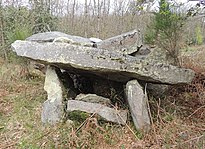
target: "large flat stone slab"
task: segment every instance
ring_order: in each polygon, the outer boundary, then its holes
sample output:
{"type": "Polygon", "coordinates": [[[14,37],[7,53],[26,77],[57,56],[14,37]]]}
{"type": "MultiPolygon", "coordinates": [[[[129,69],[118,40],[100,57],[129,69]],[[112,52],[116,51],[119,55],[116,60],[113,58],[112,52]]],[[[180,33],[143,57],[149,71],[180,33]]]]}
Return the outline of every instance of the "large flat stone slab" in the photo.
{"type": "Polygon", "coordinates": [[[75,36],[71,35],[56,31],[52,31],[54,32],[50,32],[38,33],[33,35],[25,39],[28,41],[43,42],[52,42],[57,39],[67,39],[65,38],[72,40],[74,41],[72,42],[86,43],[90,43],[92,42],[88,39],[83,37],[77,36],[75,36]]]}
{"type": "Polygon", "coordinates": [[[134,31],[127,32],[120,35],[119,35],[109,38],[97,43],[97,47],[103,49],[112,50],[116,50],[114,51],[122,53],[127,54],[131,54],[138,51],[138,48],[142,46],[142,36],[139,30],[132,30],[134,31]]]}
{"type": "Polygon", "coordinates": [[[96,103],[91,103],[82,101],[74,100],[68,100],[67,109],[68,112],[77,111],[81,111],[89,113],[95,113],[97,114],[106,120],[112,122],[120,124],[125,125],[127,120],[127,110],[117,110],[113,108],[110,108],[104,105],[96,103]]]}
{"type": "Polygon", "coordinates": [[[27,41],[21,41],[17,40],[12,45],[13,51],[17,52],[17,55],[29,58],[40,62],[46,64],[54,65],[60,68],[72,70],[77,71],[82,71],[92,73],[104,77],[104,78],[122,82],[128,81],[134,78],[136,79],[143,80],[149,82],[154,82],[170,84],[187,83],[191,82],[195,74],[192,70],[188,69],[181,68],[174,66],[161,63],[147,62],[128,55],[103,49],[99,49],[91,47],[87,47],[76,45],[64,43],[49,43],[51,42],[42,43],[27,41]]]}
{"type": "Polygon", "coordinates": [[[110,99],[100,96],[99,96],[95,94],[80,94],[76,96],[75,100],[87,102],[93,103],[97,103],[105,105],[111,105],[111,103],[110,99]]]}

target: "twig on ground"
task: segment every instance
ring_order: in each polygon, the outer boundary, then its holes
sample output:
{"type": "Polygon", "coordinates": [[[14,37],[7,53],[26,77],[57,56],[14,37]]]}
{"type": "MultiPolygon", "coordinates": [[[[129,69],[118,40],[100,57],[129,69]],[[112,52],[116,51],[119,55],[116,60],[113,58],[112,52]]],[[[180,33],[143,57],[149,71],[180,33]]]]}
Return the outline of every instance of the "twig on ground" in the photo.
{"type": "MultiPolygon", "coordinates": [[[[154,128],[154,123],[151,113],[150,104],[149,106],[148,95],[146,99],[146,100],[148,111],[149,116],[151,121],[151,123],[154,133],[155,137],[155,141],[158,142],[156,131],[155,126],[154,128]]],[[[145,90],[144,88],[145,92],[145,96],[147,93],[147,82],[145,85],[145,90]]]]}
{"type": "MultiPolygon", "coordinates": [[[[91,116],[81,123],[81,125],[73,132],[76,133],[82,128],[82,126],[86,123],[87,119],[88,119],[92,118],[97,112],[96,110],[96,112],[91,115],[91,116]]],[[[100,111],[100,108],[99,109],[100,111]]]]}
{"type": "MultiPolygon", "coordinates": [[[[118,112],[117,114],[125,124],[125,125],[135,137],[138,141],[140,140],[134,132],[127,124],[120,115],[118,112]]],[[[113,107],[115,108],[114,105],[113,107]]],[[[116,110],[117,110],[117,109],[116,108],[116,110]]]]}
{"type": "Polygon", "coordinates": [[[191,114],[187,117],[187,119],[194,115],[196,112],[203,108],[205,108],[205,105],[202,106],[197,109],[191,114]]]}
{"type": "MultiPolygon", "coordinates": [[[[182,145],[191,141],[197,140],[198,138],[198,140],[203,137],[205,137],[205,135],[202,135],[195,137],[185,141],[179,144],[182,145]]],[[[174,145],[172,147],[174,148],[175,147],[179,145],[174,145]]]]}
{"type": "Polygon", "coordinates": [[[17,140],[16,142],[12,142],[9,144],[8,145],[9,142],[7,142],[1,145],[0,146],[1,149],[5,149],[13,146],[17,144],[18,142],[17,140]]]}

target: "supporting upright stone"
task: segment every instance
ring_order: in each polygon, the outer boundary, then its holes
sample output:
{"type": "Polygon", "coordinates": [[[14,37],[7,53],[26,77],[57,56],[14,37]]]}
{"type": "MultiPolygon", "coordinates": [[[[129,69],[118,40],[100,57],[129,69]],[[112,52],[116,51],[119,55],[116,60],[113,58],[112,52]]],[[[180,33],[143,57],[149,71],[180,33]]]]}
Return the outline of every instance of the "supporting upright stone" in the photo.
{"type": "Polygon", "coordinates": [[[147,103],[146,105],[147,98],[147,94],[145,94],[142,88],[138,82],[137,80],[131,80],[133,81],[129,81],[126,85],[126,94],[130,110],[133,121],[136,128],[141,130],[148,131],[150,128],[150,120],[148,112],[147,103]]]}
{"type": "Polygon", "coordinates": [[[54,67],[50,66],[47,67],[45,82],[44,86],[44,90],[48,93],[47,94],[48,99],[43,103],[43,107],[42,111],[41,120],[43,123],[47,123],[54,124],[62,119],[63,113],[63,103],[62,105],[63,99],[63,92],[61,87],[61,83],[57,75],[54,67]]]}

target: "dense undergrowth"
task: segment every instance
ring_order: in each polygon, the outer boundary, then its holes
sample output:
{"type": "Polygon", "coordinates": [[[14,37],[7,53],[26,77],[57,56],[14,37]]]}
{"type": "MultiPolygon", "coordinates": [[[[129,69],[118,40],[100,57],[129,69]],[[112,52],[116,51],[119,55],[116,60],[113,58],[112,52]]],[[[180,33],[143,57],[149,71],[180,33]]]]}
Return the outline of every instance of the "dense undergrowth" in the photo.
{"type": "MultiPolygon", "coordinates": [[[[67,123],[60,123],[54,126],[43,126],[40,120],[41,108],[42,103],[46,100],[46,93],[43,89],[44,76],[28,72],[27,68],[22,64],[10,63],[5,62],[3,59],[0,59],[0,104],[0,149],[12,148],[25,148],[29,149],[46,148],[103,148],[121,148],[119,149],[131,148],[135,149],[146,148],[157,149],[162,148],[201,149],[205,148],[205,82],[204,69],[193,64],[197,61],[193,59],[183,59],[183,66],[190,67],[198,72],[191,85],[177,86],[171,87],[170,94],[161,99],[157,99],[150,97],[149,102],[151,108],[152,128],[149,133],[145,133],[135,130],[131,121],[128,121],[127,126],[122,126],[101,121],[98,121],[94,115],[88,115],[82,118],[80,123],[75,123],[71,125],[67,123]]],[[[196,63],[203,63],[202,59],[196,63]]]]}

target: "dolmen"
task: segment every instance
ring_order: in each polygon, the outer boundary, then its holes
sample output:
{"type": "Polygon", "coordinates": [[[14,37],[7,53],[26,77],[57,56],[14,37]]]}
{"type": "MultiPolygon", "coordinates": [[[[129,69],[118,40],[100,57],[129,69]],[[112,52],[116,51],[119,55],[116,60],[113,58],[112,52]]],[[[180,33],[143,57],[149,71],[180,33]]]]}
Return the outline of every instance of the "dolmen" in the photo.
{"type": "Polygon", "coordinates": [[[125,125],[127,121],[129,110],[136,128],[142,130],[150,130],[150,112],[148,107],[147,84],[160,85],[188,84],[192,81],[195,75],[194,71],[154,60],[147,59],[152,50],[146,47],[142,43],[142,39],[140,31],[134,29],[133,31],[103,40],[92,38],[89,39],[77,36],[74,36],[55,31],[35,34],[29,37],[25,41],[19,40],[12,43],[12,50],[19,56],[24,57],[45,65],[47,69],[46,74],[44,88],[47,93],[47,99],[43,104],[41,119],[43,123],[47,123],[54,124],[60,121],[74,111],[79,111],[89,113],[93,115],[97,115],[104,120],[122,125],[125,125]],[[124,106],[116,106],[115,100],[113,102],[110,95],[120,94],[122,101],[117,101],[124,106]],[[127,106],[130,108],[122,108],[127,106]]]}

